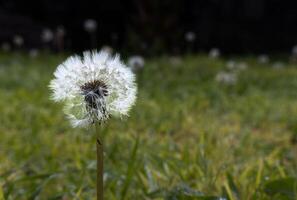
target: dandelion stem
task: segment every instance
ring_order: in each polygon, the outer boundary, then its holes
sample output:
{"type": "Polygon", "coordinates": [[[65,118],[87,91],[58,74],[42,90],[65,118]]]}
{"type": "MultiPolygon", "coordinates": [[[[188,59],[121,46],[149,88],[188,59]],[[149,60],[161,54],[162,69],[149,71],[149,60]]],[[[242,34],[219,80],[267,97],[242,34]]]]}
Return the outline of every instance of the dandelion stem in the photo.
{"type": "Polygon", "coordinates": [[[98,134],[99,136],[99,129],[98,125],[95,125],[95,129],[97,136],[97,140],[96,144],[97,148],[97,200],[103,200],[103,144],[101,140],[100,141],[98,134]]]}

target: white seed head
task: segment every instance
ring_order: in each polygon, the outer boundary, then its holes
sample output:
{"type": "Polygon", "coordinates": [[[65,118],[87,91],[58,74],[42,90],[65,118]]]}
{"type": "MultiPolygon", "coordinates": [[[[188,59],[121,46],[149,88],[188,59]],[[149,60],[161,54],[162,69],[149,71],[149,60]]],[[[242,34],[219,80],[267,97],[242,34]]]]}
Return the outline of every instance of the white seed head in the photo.
{"type": "Polygon", "coordinates": [[[52,41],[54,37],[54,36],[53,32],[49,29],[44,29],[41,34],[41,38],[44,43],[47,43],[52,41]]]}
{"type": "Polygon", "coordinates": [[[39,54],[39,53],[38,49],[31,49],[29,52],[29,56],[32,58],[34,58],[38,56],[39,54]]]}
{"type": "Polygon", "coordinates": [[[13,38],[13,44],[14,42],[15,46],[20,47],[23,45],[24,41],[23,37],[19,35],[15,35],[13,38]]]}
{"type": "Polygon", "coordinates": [[[95,32],[97,29],[97,22],[93,19],[87,19],[86,21],[85,19],[84,26],[85,31],[89,32],[90,33],[95,32]]]}
{"type": "Polygon", "coordinates": [[[237,64],[234,60],[230,60],[226,63],[226,67],[230,70],[234,70],[236,67],[237,64]]]}
{"type": "Polygon", "coordinates": [[[220,83],[228,85],[234,85],[237,81],[237,75],[234,73],[222,71],[220,72],[216,75],[215,80],[220,83]]]}
{"type": "Polygon", "coordinates": [[[57,37],[64,37],[66,35],[66,31],[64,26],[61,25],[56,28],[56,33],[57,37]]]}
{"type": "Polygon", "coordinates": [[[196,38],[196,34],[193,32],[187,32],[185,35],[185,40],[188,42],[194,42],[196,38]]]}
{"type": "Polygon", "coordinates": [[[113,57],[105,51],[95,52],[90,52],[88,51],[83,53],[83,57],[75,56],[71,56],[64,62],[58,66],[54,74],[55,78],[51,81],[50,86],[53,92],[52,99],[58,102],[61,101],[65,103],[64,111],[70,120],[73,127],[84,127],[96,122],[100,123],[105,121],[112,116],[119,117],[127,115],[132,105],[134,105],[136,98],[137,88],[135,82],[135,77],[131,70],[122,63],[118,55],[113,57]]]}
{"type": "Polygon", "coordinates": [[[220,55],[220,50],[216,48],[214,48],[210,50],[209,55],[210,58],[218,58],[220,55]]]}
{"type": "Polygon", "coordinates": [[[258,58],[258,62],[262,64],[268,63],[269,61],[269,56],[264,54],[262,56],[261,54],[258,58]]]}
{"type": "Polygon", "coordinates": [[[278,61],[276,62],[272,65],[273,70],[274,69],[280,69],[284,68],[284,63],[283,63],[279,61],[278,61]]]}
{"type": "Polygon", "coordinates": [[[134,71],[136,71],[143,68],[145,63],[144,58],[142,56],[136,55],[131,57],[128,60],[128,66],[134,71]]]}

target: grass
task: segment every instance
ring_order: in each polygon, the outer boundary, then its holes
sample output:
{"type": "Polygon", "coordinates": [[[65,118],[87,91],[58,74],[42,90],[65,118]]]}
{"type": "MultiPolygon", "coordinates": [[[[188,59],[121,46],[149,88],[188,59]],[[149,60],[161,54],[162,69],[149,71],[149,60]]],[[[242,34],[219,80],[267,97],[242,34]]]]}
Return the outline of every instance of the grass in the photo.
{"type": "MultiPolygon", "coordinates": [[[[121,120],[112,119],[102,130],[105,149],[105,195],[107,200],[149,200],[214,199],[221,197],[232,200],[243,199],[296,199],[297,155],[297,67],[287,62],[282,70],[272,69],[272,64],[258,64],[254,57],[239,57],[234,59],[248,63],[249,67],[246,71],[240,73],[238,83],[234,85],[226,85],[215,82],[215,75],[226,66],[226,59],[211,59],[203,55],[182,57],[181,63],[172,64],[169,57],[148,60],[143,71],[138,73],[139,94],[137,104],[133,109],[129,118],[121,120]]],[[[20,200],[47,199],[51,200],[96,199],[96,140],[91,130],[72,129],[61,110],[62,106],[49,100],[50,93],[48,84],[56,67],[65,57],[43,54],[34,59],[22,54],[7,54],[1,53],[0,61],[0,200],[20,200]]]]}

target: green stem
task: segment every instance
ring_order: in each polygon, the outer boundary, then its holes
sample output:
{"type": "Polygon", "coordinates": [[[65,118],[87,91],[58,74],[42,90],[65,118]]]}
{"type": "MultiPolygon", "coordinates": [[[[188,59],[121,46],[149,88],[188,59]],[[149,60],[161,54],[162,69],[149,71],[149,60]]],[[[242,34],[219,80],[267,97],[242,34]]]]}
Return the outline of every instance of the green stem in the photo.
{"type": "Polygon", "coordinates": [[[100,129],[99,124],[95,124],[95,133],[97,136],[97,140],[96,144],[97,148],[97,200],[103,200],[103,169],[103,144],[99,137],[99,131],[100,129]]]}

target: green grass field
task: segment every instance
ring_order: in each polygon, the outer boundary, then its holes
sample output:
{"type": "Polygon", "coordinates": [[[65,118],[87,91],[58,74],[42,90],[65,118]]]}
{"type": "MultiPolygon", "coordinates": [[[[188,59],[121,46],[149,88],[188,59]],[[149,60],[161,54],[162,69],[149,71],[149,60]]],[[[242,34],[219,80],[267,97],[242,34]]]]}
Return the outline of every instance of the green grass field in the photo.
{"type": "MultiPolygon", "coordinates": [[[[255,57],[240,57],[234,59],[248,64],[249,68],[239,74],[238,82],[234,85],[225,85],[215,81],[216,74],[226,67],[226,59],[210,59],[204,55],[182,57],[181,63],[173,65],[168,57],[147,60],[144,70],[137,74],[139,92],[136,106],[131,110],[130,117],[122,120],[112,118],[102,129],[102,136],[105,147],[105,200],[204,200],[225,199],[236,200],[243,199],[276,200],[297,199],[297,66],[286,62],[283,69],[273,69],[271,64],[258,64],[255,57]]],[[[20,54],[7,54],[1,53],[0,59],[0,200],[87,200],[96,198],[96,137],[91,130],[71,128],[62,111],[62,105],[52,102],[49,98],[51,92],[48,88],[48,84],[56,67],[66,57],[43,54],[35,58],[20,54]]]]}

